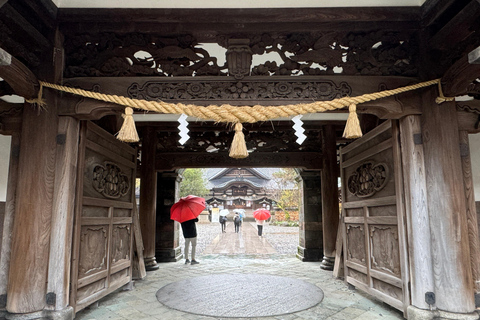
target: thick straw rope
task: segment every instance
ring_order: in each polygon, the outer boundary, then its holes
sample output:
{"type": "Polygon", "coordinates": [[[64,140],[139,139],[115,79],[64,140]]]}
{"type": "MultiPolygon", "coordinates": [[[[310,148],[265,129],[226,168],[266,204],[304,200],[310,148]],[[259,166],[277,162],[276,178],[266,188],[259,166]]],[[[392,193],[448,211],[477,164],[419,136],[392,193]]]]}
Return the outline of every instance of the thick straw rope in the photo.
{"type": "MultiPolygon", "coordinates": [[[[184,114],[201,119],[235,124],[235,134],[229,154],[231,158],[246,158],[248,154],[244,137],[242,123],[252,123],[270,120],[275,118],[295,116],[310,113],[324,112],[343,108],[349,106],[349,116],[343,136],[347,138],[357,138],[362,136],[355,105],[362,103],[437,84],[441,86],[440,79],[437,79],[391,90],[367,94],[355,97],[345,97],[328,101],[319,101],[308,103],[293,104],[281,106],[234,106],[227,104],[202,107],[190,104],[177,104],[160,101],[150,101],[130,98],[114,95],[110,95],[73,88],[40,81],[39,97],[31,102],[42,103],[42,88],[47,87],[57,90],[107,102],[125,106],[126,110],[125,120],[117,137],[122,141],[135,142],[139,140],[133,119],[133,108],[167,114],[184,114]]],[[[439,88],[442,100],[437,100],[437,104],[446,101],[439,88]]]]}
{"type": "Polygon", "coordinates": [[[439,83],[440,79],[437,79],[391,90],[367,94],[355,97],[345,97],[336,99],[329,101],[319,101],[308,103],[293,104],[281,106],[264,106],[256,105],[252,107],[248,106],[233,106],[228,104],[220,105],[210,105],[205,107],[201,107],[191,104],[175,103],[171,103],[160,101],[150,101],[130,98],[114,95],[110,95],[73,88],[40,81],[41,86],[52,88],[53,89],[124,106],[143,110],[169,114],[184,114],[201,119],[208,120],[213,120],[217,122],[238,123],[253,123],[261,121],[265,121],[281,117],[288,117],[302,114],[322,112],[340,109],[353,104],[357,105],[366,102],[433,85],[439,83]]]}

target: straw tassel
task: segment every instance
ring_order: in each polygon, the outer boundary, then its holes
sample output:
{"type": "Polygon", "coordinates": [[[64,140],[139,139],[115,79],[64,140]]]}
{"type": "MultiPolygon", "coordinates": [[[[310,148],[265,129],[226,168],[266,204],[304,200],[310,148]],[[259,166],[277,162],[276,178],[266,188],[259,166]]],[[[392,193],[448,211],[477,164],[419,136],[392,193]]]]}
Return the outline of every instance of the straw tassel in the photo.
{"type": "Polygon", "coordinates": [[[133,117],[133,109],[130,107],[126,107],[125,110],[125,115],[123,115],[124,121],[122,126],[120,130],[117,135],[117,139],[118,139],[125,142],[137,142],[139,141],[139,137],[136,129],[135,124],[133,117]]]}
{"type": "Polygon", "coordinates": [[[240,123],[236,123],[235,126],[235,133],[231,146],[229,156],[236,159],[240,159],[248,157],[248,153],[247,149],[244,135],[242,131],[244,126],[240,123]]]}
{"type": "Polygon", "coordinates": [[[345,129],[343,135],[343,137],[349,139],[353,139],[361,137],[363,135],[361,130],[355,104],[351,104],[349,107],[349,116],[346,123],[345,129]]]}

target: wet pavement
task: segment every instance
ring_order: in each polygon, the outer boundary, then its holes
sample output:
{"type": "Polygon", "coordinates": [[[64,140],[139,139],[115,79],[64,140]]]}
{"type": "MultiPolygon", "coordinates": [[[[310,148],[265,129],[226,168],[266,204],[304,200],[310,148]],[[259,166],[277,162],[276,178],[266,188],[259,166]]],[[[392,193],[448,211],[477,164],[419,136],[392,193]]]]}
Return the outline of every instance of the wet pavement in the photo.
{"type": "Polygon", "coordinates": [[[130,319],[251,319],[274,320],[326,319],[339,320],[343,319],[370,320],[381,319],[385,320],[404,319],[401,312],[358,290],[350,290],[342,280],[334,279],[331,271],[320,270],[320,262],[302,262],[295,257],[295,252],[287,254],[278,251],[293,250],[298,242],[298,233],[292,232],[293,228],[287,228],[288,232],[282,233],[281,228],[266,225],[263,239],[258,237],[255,223],[245,221],[239,233],[233,232],[233,223],[227,227],[227,233],[222,234],[218,222],[204,225],[198,224],[199,241],[197,255],[198,265],[186,265],[183,259],[177,262],[160,264],[160,270],[147,272],[146,279],[134,281],[134,289],[129,291],[119,290],[102,299],[95,305],[77,313],[76,319],[86,320],[95,319],[125,320],[130,319]],[[226,281],[223,287],[214,281],[219,277],[232,280],[239,276],[248,277],[284,277],[285,281],[269,281],[271,297],[265,298],[265,307],[259,309],[239,298],[243,291],[250,295],[256,288],[265,287],[265,283],[258,287],[258,282],[226,281]],[[323,300],[307,305],[311,296],[316,296],[315,290],[306,288],[307,295],[301,295],[283,286],[290,280],[301,281],[320,289],[324,293],[323,300]],[[283,243],[280,250],[274,242],[281,238],[289,239],[287,249],[283,243]],[[175,299],[190,307],[181,310],[180,305],[175,303],[175,299]],[[192,285],[191,293],[196,298],[188,297],[188,284],[192,285]],[[218,291],[220,287],[222,304],[218,305],[218,291]],[[174,290],[169,292],[159,290],[165,287],[174,290]],[[251,308],[269,313],[254,313],[251,308]],[[294,307],[307,303],[306,309],[294,307]],[[225,308],[235,309],[235,313],[227,312],[225,308]],[[160,291],[159,300],[155,295],[160,291]],[[205,288],[199,289],[202,283],[205,288]],[[218,314],[214,311],[218,307],[218,314]]]}

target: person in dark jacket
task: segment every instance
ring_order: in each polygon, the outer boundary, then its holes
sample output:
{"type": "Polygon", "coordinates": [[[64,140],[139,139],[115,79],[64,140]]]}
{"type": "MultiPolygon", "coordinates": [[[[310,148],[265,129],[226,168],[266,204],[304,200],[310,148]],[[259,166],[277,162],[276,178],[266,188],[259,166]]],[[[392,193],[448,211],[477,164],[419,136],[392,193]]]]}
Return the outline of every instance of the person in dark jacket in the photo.
{"type": "Polygon", "coordinates": [[[239,229],[241,224],[241,218],[238,212],[236,212],[234,217],[233,219],[234,221],[235,233],[239,233],[239,229]]]}
{"type": "Polygon", "coordinates": [[[196,247],[197,237],[196,222],[199,222],[198,218],[186,221],[181,223],[183,233],[185,240],[185,246],[184,253],[186,259],[185,264],[189,264],[193,265],[195,264],[199,264],[199,262],[195,260],[196,247]],[[188,259],[190,243],[192,247],[191,254],[191,263],[189,259],[188,259]]]}
{"type": "Polygon", "coordinates": [[[228,220],[226,216],[220,216],[219,219],[219,223],[220,221],[222,233],[226,233],[226,224],[227,220],[228,220]]]}

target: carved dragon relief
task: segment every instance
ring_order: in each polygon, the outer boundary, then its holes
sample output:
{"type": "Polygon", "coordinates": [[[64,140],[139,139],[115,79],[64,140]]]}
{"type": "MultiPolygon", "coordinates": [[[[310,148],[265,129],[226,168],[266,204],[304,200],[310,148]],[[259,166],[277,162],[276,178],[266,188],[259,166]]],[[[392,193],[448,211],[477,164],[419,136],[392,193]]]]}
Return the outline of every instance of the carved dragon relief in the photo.
{"type": "Polygon", "coordinates": [[[389,171],[387,163],[376,163],[376,164],[372,161],[367,161],[362,164],[349,176],[347,184],[347,188],[349,192],[360,198],[365,198],[373,196],[377,192],[383,189],[387,183],[389,179],[389,171]]]}
{"type": "Polygon", "coordinates": [[[93,171],[93,177],[92,182],[93,188],[104,196],[108,198],[115,199],[127,195],[130,189],[130,182],[128,176],[122,172],[120,168],[116,164],[106,161],[103,165],[99,164],[95,165],[93,171]]]}
{"type": "MultiPolygon", "coordinates": [[[[269,34],[246,36],[239,53],[250,53],[255,56],[273,53],[278,54],[278,61],[267,61],[261,64],[233,69],[228,59],[232,59],[229,53],[225,65],[218,65],[217,59],[201,46],[193,36],[185,35],[174,38],[163,38],[157,35],[132,33],[124,35],[109,33],[94,35],[80,35],[69,37],[65,43],[66,62],[65,77],[126,76],[222,76],[233,75],[239,78],[249,74],[258,76],[319,75],[341,74],[348,75],[360,74],[365,75],[416,76],[417,70],[414,58],[417,48],[412,34],[389,31],[377,31],[368,33],[340,33],[336,32],[316,33],[299,33],[274,36],[269,34]]],[[[232,45],[230,36],[217,36],[216,43],[232,52],[232,45]]],[[[247,58],[244,63],[249,63],[247,58]]]]}

